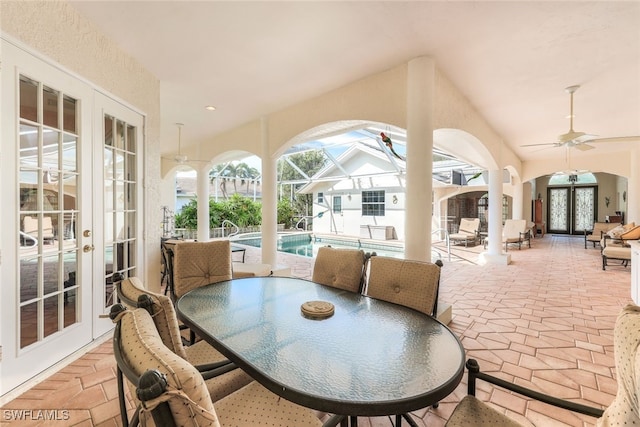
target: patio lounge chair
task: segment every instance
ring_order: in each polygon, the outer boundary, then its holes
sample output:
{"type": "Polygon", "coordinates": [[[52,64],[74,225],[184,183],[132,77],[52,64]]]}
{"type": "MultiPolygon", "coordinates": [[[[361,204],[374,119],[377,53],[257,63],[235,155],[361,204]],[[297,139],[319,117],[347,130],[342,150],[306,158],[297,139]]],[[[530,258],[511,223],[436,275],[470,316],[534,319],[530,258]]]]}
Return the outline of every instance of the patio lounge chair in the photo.
{"type": "Polygon", "coordinates": [[[457,233],[453,233],[449,235],[449,241],[456,243],[464,242],[466,248],[468,243],[473,242],[474,246],[479,240],[480,218],[462,218],[457,233]]]}
{"type": "Polygon", "coordinates": [[[41,235],[39,232],[39,226],[37,217],[26,215],[23,219],[23,232],[32,238],[37,242],[38,239],[41,238],[43,242],[51,242],[55,239],[54,228],[52,222],[52,218],[49,216],[42,216],[42,226],[41,235]]]}
{"type": "Polygon", "coordinates": [[[522,244],[526,241],[530,249],[531,245],[531,230],[527,226],[527,221],[523,219],[524,220],[507,219],[503,227],[502,238],[502,242],[505,243],[505,251],[508,251],[508,245],[517,243],[520,251],[522,244]]]}
{"type": "Polygon", "coordinates": [[[631,247],[627,242],[631,240],[636,240],[640,239],[640,226],[636,226],[633,222],[624,226],[615,227],[605,234],[604,233],[600,244],[602,248],[601,252],[602,258],[602,264],[603,270],[606,270],[609,260],[617,260],[622,261],[622,264],[625,268],[631,260],[631,247]]]}
{"type": "Polygon", "coordinates": [[[590,241],[595,249],[596,243],[600,244],[604,234],[621,224],[619,223],[594,222],[593,226],[591,230],[584,230],[585,246],[585,250],[590,241]]]}
{"type": "Polygon", "coordinates": [[[506,427],[521,426],[519,423],[481,401],[475,397],[477,379],[481,380],[526,397],[560,408],[598,418],[594,424],[600,426],[627,426],[640,424],[639,404],[637,386],[640,376],[640,369],[637,363],[639,354],[640,332],[640,307],[630,304],[621,311],[614,328],[614,350],[618,390],[614,401],[605,410],[591,407],[572,401],[562,399],[512,383],[496,376],[481,372],[478,363],[472,359],[467,360],[468,378],[468,393],[455,408],[445,427],[501,426],[506,427]]]}

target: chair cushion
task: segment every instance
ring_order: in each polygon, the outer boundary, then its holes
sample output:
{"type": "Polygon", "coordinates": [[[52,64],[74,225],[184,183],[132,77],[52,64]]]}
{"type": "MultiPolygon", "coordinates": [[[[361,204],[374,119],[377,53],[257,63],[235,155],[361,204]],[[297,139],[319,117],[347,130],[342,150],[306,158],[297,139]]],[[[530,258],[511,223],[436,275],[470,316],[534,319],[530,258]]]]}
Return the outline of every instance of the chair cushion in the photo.
{"type": "Polygon", "coordinates": [[[520,238],[520,233],[526,232],[527,228],[526,220],[507,219],[504,225],[502,234],[503,242],[508,241],[513,241],[517,242],[520,238]]]}
{"type": "Polygon", "coordinates": [[[456,407],[448,421],[446,422],[445,427],[467,427],[471,426],[478,427],[493,427],[497,426],[504,427],[520,427],[522,426],[505,415],[497,411],[473,396],[467,394],[456,407]]]}
{"type": "Polygon", "coordinates": [[[249,385],[220,400],[215,403],[216,412],[222,426],[270,427],[274,426],[287,427],[293,426],[300,427],[322,426],[322,422],[317,417],[313,411],[288,401],[269,391],[258,383],[254,382],[249,385]]]}
{"type": "Polygon", "coordinates": [[[314,265],[312,277],[312,281],[325,285],[353,292],[359,292],[362,280],[365,259],[364,252],[358,249],[339,249],[328,247],[319,248],[314,265]]]}
{"type": "Polygon", "coordinates": [[[611,238],[618,239],[625,231],[624,227],[621,225],[619,225],[609,230],[607,233],[611,238]]]}
{"type": "Polygon", "coordinates": [[[640,307],[630,304],[623,309],[616,322],[614,330],[614,352],[618,389],[617,394],[613,402],[605,411],[602,417],[596,423],[596,427],[608,427],[640,425],[639,395],[640,391],[640,355],[638,350],[640,343],[640,307]]]}
{"type": "MultiPolygon", "coordinates": [[[[153,314],[152,319],[165,346],[184,359],[196,366],[226,360],[224,356],[205,341],[200,341],[185,348],[182,343],[178,322],[173,304],[169,297],[143,289],[141,281],[136,277],[124,279],[120,287],[122,293],[128,298],[137,301],[138,296],[145,294],[151,296],[153,303],[153,314]]],[[[252,379],[243,370],[237,369],[222,375],[206,380],[206,385],[212,400],[215,401],[229,394],[250,383],[252,379]]],[[[132,310],[137,307],[127,307],[132,310]]]]}
{"type": "Polygon", "coordinates": [[[621,239],[628,240],[635,240],[640,239],[640,226],[634,226],[634,227],[627,230],[621,235],[620,236],[621,239]]]}
{"type": "MultiPolygon", "coordinates": [[[[130,300],[137,301],[140,295],[149,295],[154,303],[152,308],[153,312],[153,321],[164,344],[175,353],[181,357],[187,359],[187,355],[182,344],[182,340],[176,314],[173,303],[169,297],[146,290],[139,278],[135,277],[125,278],[121,283],[120,288],[123,295],[130,300]]],[[[127,306],[131,310],[136,309],[138,306],[127,306]]]]}
{"type": "Polygon", "coordinates": [[[175,245],[174,252],[174,292],[177,299],[189,291],[196,288],[212,283],[228,280],[232,279],[232,267],[230,241],[226,240],[217,240],[219,241],[201,242],[184,242],[175,245]]]}
{"type": "Polygon", "coordinates": [[[166,375],[168,386],[180,392],[168,401],[177,425],[217,425],[217,417],[210,396],[203,378],[194,366],[174,353],[164,345],[158,333],[150,314],[144,309],[127,310],[120,318],[121,339],[120,344],[124,359],[139,377],[148,370],[156,369],[166,375]]]}
{"type": "Polygon", "coordinates": [[[480,226],[480,218],[461,218],[458,233],[462,233],[475,235],[479,230],[480,226]]]}
{"type": "Polygon", "coordinates": [[[453,233],[448,236],[452,240],[473,240],[477,237],[475,233],[467,232],[461,230],[457,233],[453,233]]]}
{"type": "Polygon", "coordinates": [[[374,298],[409,307],[429,315],[433,315],[433,311],[437,296],[440,273],[440,267],[432,263],[404,260],[390,257],[374,256],[370,260],[369,280],[366,289],[366,295],[374,298]]]}
{"type": "Polygon", "coordinates": [[[270,264],[254,263],[248,263],[232,262],[233,276],[235,278],[247,277],[264,276],[270,276],[272,273],[271,266],[270,264]]]}
{"type": "Polygon", "coordinates": [[[611,258],[627,260],[631,260],[631,248],[620,245],[611,245],[607,244],[607,245],[602,251],[602,255],[606,257],[611,258]]]}

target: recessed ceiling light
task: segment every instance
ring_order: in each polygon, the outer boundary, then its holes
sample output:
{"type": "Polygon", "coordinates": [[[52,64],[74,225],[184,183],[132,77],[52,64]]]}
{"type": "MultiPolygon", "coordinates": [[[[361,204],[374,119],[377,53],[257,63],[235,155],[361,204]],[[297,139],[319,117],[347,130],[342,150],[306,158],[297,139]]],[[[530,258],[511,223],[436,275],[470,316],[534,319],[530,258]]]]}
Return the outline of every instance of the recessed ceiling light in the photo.
{"type": "Polygon", "coordinates": [[[209,111],[213,111],[216,110],[216,107],[211,105],[207,105],[206,107],[205,105],[205,109],[209,111]]]}

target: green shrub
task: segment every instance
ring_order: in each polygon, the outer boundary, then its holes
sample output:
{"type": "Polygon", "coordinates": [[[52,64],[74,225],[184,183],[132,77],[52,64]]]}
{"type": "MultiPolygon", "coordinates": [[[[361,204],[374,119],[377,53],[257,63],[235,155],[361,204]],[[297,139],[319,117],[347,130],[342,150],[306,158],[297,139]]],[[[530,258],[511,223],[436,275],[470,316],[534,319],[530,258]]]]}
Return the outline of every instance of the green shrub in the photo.
{"type": "MultiPolygon", "coordinates": [[[[242,196],[238,194],[234,194],[228,199],[216,202],[213,198],[209,200],[210,228],[214,228],[221,227],[223,221],[228,220],[241,227],[256,226],[261,224],[261,212],[262,204],[259,202],[255,202],[250,198],[242,196]]],[[[197,229],[197,199],[192,199],[189,203],[183,206],[182,210],[175,215],[175,228],[197,229]]],[[[288,201],[281,201],[278,205],[278,222],[283,223],[290,224],[292,219],[292,210],[288,201]]]]}

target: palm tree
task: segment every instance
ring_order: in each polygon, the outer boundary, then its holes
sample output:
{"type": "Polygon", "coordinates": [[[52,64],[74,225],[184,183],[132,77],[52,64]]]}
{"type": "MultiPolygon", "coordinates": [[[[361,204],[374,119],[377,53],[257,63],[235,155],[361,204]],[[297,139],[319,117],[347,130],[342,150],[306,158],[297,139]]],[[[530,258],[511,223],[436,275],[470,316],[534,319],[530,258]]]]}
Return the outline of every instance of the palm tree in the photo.
{"type": "Polygon", "coordinates": [[[228,179],[233,179],[234,185],[234,189],[235,187],[236,166],[231,163],[226,163],[222,164],[217,164],[210,172],[210,182],[214,183],[217,177],[220,179],[219,187],[225,199],[228,199],[228,194],[226,188],[226,184],[228,179]]]}
{"type": "Polygon", "coordinates": [[[241,178],[241,186],[246,184],[246,194],[250,193],[249,192],[249,187],[251,180],[254,180],[259,177],[260,173],[257,169],[250,166],[246,163],[242,162],[236,166],[237,177],[241,178]]]}

